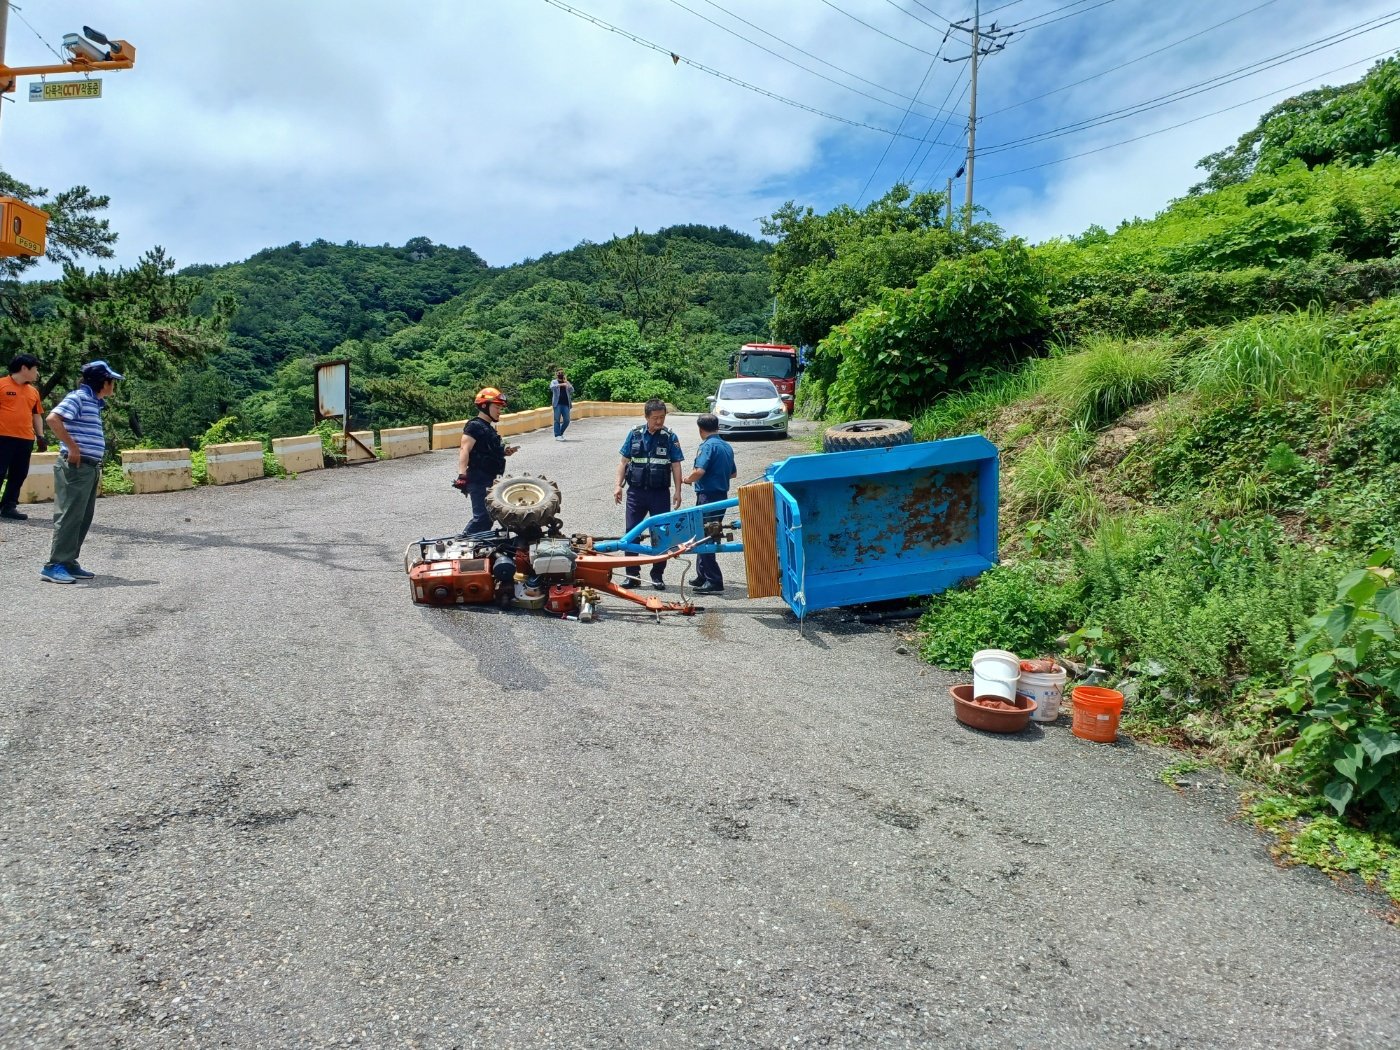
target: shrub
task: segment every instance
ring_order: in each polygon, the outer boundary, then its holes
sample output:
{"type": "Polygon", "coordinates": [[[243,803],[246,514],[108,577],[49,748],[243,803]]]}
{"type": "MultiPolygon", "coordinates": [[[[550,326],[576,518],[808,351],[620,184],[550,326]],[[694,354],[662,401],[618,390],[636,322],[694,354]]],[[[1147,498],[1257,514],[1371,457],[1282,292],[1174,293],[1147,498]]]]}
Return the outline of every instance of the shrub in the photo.
{"type": "Polygon", "coordinates": [[[835,377],[828,386],[828,406],[833,416],[846,419],[867,416],[911,417],[941,391],[952,389],[989,366],[1004,365],[1043,340],[1046,304],[1042,271],[1021,242],[1012,240],[1003,247],[940,263],[918,280],[914,288],[884,291],[877,304],[863,310],[817,345],[813,355],[816,368],[836,361],[835,377]]]}
{"type": "Polygon", "coordinates": [[[1164,518],[1149,526],[1144,536],[1095,555],[1108,566],[1082,576],[1083,621],[1115,639],[1121,669],[1152,684],[1139,692],[1138,715],[1174,723],[1202,702],[1231,698],[1247,681],[1279,682],[1288,673],[1295,636],[1327,594],[1334,569],[1332,558],[1284,541],[1279,525],[1269,520],[1198,523],[1182,518],[1164,518]]]}
{"type": "Polygon", "coordinates": [[[1126,342],[1109,337],[1094,337],[1075,352],[1053,359],[1045,391],[1069,420],[1087,426],[1097,426],[1115,419],[1131,408],[1156,398],[1170,389],[1177,373],[1176,346],[1165,339],[1126,342]]]}
{"type": "Polygon", "coordinates": [[[973,653],[984,648],[1002,648],[1025,655],[1047,651],[1062,628],[1073,605],[1073,588],[1062,576],[1062,570],[1042,562],[1032,561],[996,566],[972,583],[934,596],[919,626],[925,637],[920,650],[924,660],[946,667],[969,668],[973,653]]]}
{"type": "Polygon", "coordinates": [[[1396,641],[1400,622],[1400,584],[1391,565],[1396,552],[1384,548],[1373,555],[1366,566],[1347,575],[1337,587],[1335,604],[1314,616],[1297,644],[1293,681],[1279,696],[1300,723],[1296,741],[1284,756],[1323,795],[1340,816],[1350,811],[1362,815],[1378,826],[1400,831],[1400,647],[1396,641]]]}

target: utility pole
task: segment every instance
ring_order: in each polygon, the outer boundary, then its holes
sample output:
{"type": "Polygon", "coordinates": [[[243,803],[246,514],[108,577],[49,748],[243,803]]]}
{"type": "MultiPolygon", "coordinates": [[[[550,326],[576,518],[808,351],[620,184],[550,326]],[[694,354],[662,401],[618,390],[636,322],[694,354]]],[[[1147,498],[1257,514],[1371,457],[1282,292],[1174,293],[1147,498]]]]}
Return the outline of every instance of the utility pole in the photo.
{"type": "Polygon", "coordinates": [[[947,229],[951,231],[952,227],[952,193],[953,177],[947,178],[946,205],[946,214],[945,225],[947,229]]]}
{"type": "Polygon", "coordinates": [[[979,59],[1002,50],[1014,30],[1000,30],[995,22],[985,29],[980,25],[980,0],[976,0],[973,19],[951,24],[950,29],[970,34],[970,53],[960,58],[944,58],[946,62],[970,61],[970,102],[968,126],[968,143],[965,167],[967,180],[965,201],[966,225],[971,227],[974,204],[974,179],[975,145],[979,59]]]}
{"type": "MultiPolygon", "coordinates": [[[[4,68],[4,58],[9,8],[9,0],[0,0],[0,68],[4,68]]],[[[9,82],[0,84],[0,113],[3,112],[4,93],[8,92],[13,90],[14,79],[10,78],[9,82]]]]}

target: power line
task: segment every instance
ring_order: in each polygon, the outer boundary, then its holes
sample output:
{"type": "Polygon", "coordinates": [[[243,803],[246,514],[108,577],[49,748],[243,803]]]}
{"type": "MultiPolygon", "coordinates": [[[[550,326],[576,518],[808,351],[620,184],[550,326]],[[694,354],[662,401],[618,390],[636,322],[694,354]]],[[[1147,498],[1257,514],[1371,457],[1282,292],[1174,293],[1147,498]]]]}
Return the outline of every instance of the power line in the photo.
{"type": "Polygon", "coordinates": [[[787,105],[849,126],[862,128],[886,135],[914,140],[916,136],[895,131],[828,112],[765,89],[678,54],[669,49],[614,25],[559,0],[542,0],[548,4],[644,47],[670,57],[675,65],[683,63],[692,68],[742,88],[787,105]]]}
{"type": "Polygon", "coordinates": [[[1012,23],[1009,28],[1013,28],[1018,32],[1023,33],[1075,17],[1111,3],[1116,0],[1101,0],[1089,7],[1074,11],[1046,21],[1035,21],[1041,18],[1082,5],[1090,0],[1074,0],[1074,2],[1041,14],[1030,16],[1021,23],[1012,23]]]}
{"type": "MultiPolygon", "coordinates": [[[[863,201],[864,197],[880,168],[883,164],[895,142],[893,135],[887,142],[880,159],[872,170],[857,200],[857,207],[863,201]]],[[[931,60],[914,94],[915,99],[922,92],[923,88],[936,65],[950,33],[951,29],[946,31],[937,51],[931,60]]],[[[900,121],[897,131],[902,131],[905,123],[912,112],[913,102],[911,102],[900,121]]],[[[929,127],[925,129],[925,134],[933,126],[930,120],[929,127]]],[[[917,145],[915,150],[917,154],[917,145]]]]}
{"type": "Polygon", "coordinates": [[[1023,2],[1023,0],[1008,0],[1010,1],[984,13],[986,15],[990,15],[1023,2]]]}
{"type": "Polygon", "coordinates": [[[1400,9],[1269,57],[1216,75],[1207,79],[1121,109],[1103,113],[1050,130],[995,144],[986,148],[985,152],[994,153],[1087,130],[1146,112],[1227,85],[1377,30],[1400,21],[1400,9]]]}
{"type": "Polygon", "coordinates": [[[926,55],[935,54],[926,50],[899,37],[890,34],[846,11],[829,0],[820,0],[826,5],[839,13],[881,36],[926,55]]]}
{"type": "MultiPolygon", "coordinates": [[[[934,167],[935,172],[945,170],[951,159],[956,154],[960,144],[954,144],[945,147],[938,161],[934,167]]],[[[918,180],[919,173],[938,143],[930,141],[922,159],[914,168],[908,180],[911,185],[918,180]]],[[[970,90],[970,82],[964,85],[957,104],[960,105],[967,96],[970,90]]],[[[924,188],[931,188],[935,176],[931,176],[924,188]]],[[[944,128],[940,128],[940,135],[946,126],[946,122],[944,128]]]]}
{"type": "MultiPolygon", "coordinates": [[[[914,20],[936,32],[943,27],[934,25],[901,6],[896,0],[885,0],[889,5],[914,20]]],[[[940,16],[934,15],[943,21],[946,26],[948,20],[944,19],[940,16]]]]}
{"type": "MultiPolygon", "coordinates": [[[[702,0],[710,6],[789,48],[826,66],[905,101],[917,101],[909,96],[865,78],[841,67],[835,65],[775,34],[743,18],[712,0],[702,0]]],[[[670,2],[712,25],[787,63],[843,88],[892,108],[899,108],[897,105],[841,83],[813,70],[754,41],[686,6],[678,0],[670,0],[670,2]]],[[[935,110],[935,116],[943,111],[935,110]]],[[[925,104],[924,109],[933,109],[925,104]]]]}
{"type": "Polygon", "coordinates": [[[15,13],[19,18],[44,45],[52,53],[59,59],[59,61],[66,64],[69,60],[66,58],[57,50],[27,21],[22,14],[22,9],[13,3],[8,3],[9,9],[15,13]]]}
{"type": "Polygon", "coordinates": [[[1279,0],[1266,0],[1256,6],[1197,32],[1145,53],[1077,81],[1058,87],[991,112],[985,115],[993,116],[1084,84],[1107,74],[1124,68],[1206,34],[1273,4],[1279,0]]]}
{"type": "Polygon", "coordinates": [[[1244,107],[1315,82],[1320,78],[1394,54],[1388,49],[1368,57],[1354,61],[1245,101],[1221,108],[1175,124],[1100,147],[1053,160],[990,176],[987,179],[998,179],[1059,164],[1105,151],[1171,131],[1232,110],[1244,107]]]}
{"type": "MultiPolygon", "coordinates": [[[[919,170],[934,149],[935,143],[930,141],[925,148],[925,142],[918,143],[901,173],[900,181],[906,181],[911,184],[917,180],[919,170]],[[906,180],[905,174],[909,171],[909,167],[919,155],[922,148],[925,156],[916,165],[906,180]]],[[[931,124],[925,135],[933,139],[945,131],[952,116],[945,118],[938,132],[933,132],[931,124]]],[[[962,69],[950,86],[944,100],[945,105],[953,90],[962,81],[962,69]]],[[[945,146],[944,159],[940,161],[940,169],[946,162],[946,158],[957,150],[957,145],[945,146]]],[[[970,82],[965,84],[955,106],[960,106],[970,90],[970,82]]]]}

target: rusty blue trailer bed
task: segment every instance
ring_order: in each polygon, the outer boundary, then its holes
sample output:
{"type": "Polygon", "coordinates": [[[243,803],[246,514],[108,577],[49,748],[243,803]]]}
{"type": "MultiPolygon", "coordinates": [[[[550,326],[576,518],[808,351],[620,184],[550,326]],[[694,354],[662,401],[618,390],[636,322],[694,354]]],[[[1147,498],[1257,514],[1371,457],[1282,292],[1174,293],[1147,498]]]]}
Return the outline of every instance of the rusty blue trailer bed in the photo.
{"type": "MultiPolygon", "coordinates": [[[[978,435],[887,448],[795,456],[771,465],[764,473],[774,492],[777,548],[782,596],[798,617],[816,610],[938,593],[989,568],[997,562],[998,453],[995,445],[978,435]]],[[[659,553],[703,534],[703,515],[719,511],[731,520],[737,499],[654,516],[617,540],[596,543],[596,550],[659,553]]],[[[697,552],[743,550],[743,542],[712,542],[695,547],[697,552]]],[[[731,521],[742,541],[742,521],[731,521]]]]}

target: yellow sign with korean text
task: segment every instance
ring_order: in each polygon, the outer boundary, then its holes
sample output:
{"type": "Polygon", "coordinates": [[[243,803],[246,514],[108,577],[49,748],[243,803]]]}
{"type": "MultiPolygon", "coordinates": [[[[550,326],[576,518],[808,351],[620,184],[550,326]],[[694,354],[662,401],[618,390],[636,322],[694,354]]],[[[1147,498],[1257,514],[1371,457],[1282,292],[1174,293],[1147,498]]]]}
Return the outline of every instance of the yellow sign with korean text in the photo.
{"type": "Polygon", "coordinates": [[[102,81],[99,77],[80,80],[66,81],[47,81],[29,84],[29,98],[30,102],[78,99],[102,98],[102,81]]]}

